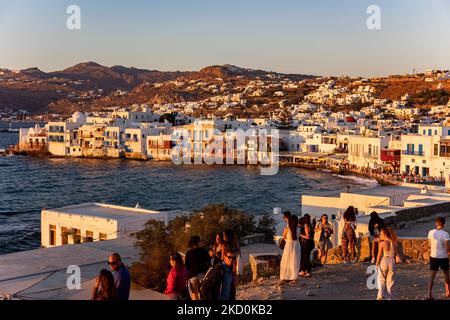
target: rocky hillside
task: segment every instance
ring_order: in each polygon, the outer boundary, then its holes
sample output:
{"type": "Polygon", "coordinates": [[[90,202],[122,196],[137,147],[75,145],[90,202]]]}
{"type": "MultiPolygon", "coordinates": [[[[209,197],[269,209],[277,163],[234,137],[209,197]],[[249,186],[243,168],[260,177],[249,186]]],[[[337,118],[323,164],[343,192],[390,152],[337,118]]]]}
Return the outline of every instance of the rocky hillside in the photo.
{"type": "Polygon", "coordinates": [[[0,69],[0,109],[26,110],[33,113],[52,112],[68,114],[77,109],[88,111],[94,108],[116,105],[127,105],[135,103],[160,103],[196,101],[210,97],[216,94],[205,88],[215,85],[221,85],[226,81],[228,86],[227,92],[232,92],[233,86],[245,86],[249,81],[259,79],[264,80],[289,79],[295,81],[312,78],[311,76],[296,74],[291,75],[241,68],[230,65],[205,67],[199,71],[190,72],[169,72],[132,68],[121,66],[106,67],[94,62],[84,62],[60,71],[46,73],[36,68],[14,71],[6,69],[0,69]],[[190,84],[196,84],[195,88],[190,84]]]}

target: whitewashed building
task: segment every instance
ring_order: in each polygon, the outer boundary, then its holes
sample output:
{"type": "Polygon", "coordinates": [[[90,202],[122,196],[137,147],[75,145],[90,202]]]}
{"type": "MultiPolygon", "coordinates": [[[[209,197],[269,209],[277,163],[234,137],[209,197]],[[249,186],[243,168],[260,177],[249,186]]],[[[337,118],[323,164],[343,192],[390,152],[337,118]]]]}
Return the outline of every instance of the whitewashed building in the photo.
{"type": "Polygon", "coordinates": [[[377,169],[382,162],[381,157],[381,150],[388,149],[389,145],[389,137],[369,137],[358,135],[348,135],[348,158],[349,164],[355,166],[359,168],[364,168],[377,169]]]}
{"type": "Polygon", "coordinates": [[[112,205],[95,203],[87,203],[83,204],[48,210],[44,209],[41,213],[41,245],[44,247],[52,247],[87,242],[91,242],[124,238],[133,233],[143,230],[145,223],[152,219],[168,223],[168,214],[156,211],[112,205]]]}

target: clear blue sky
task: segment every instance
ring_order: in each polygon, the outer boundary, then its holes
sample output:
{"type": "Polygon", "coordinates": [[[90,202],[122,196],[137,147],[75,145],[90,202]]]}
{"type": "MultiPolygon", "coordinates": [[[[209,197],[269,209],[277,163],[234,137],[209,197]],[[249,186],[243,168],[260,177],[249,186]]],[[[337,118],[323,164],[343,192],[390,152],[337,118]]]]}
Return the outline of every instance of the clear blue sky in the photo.
{"type": "Polygon", "coordinates": [[[229,0],[225,1],[209,0],[148,0],[144,1],[82,0],[0,0],[0,68],[23,68],[36,66],[46,71],[61,69],[82,61],[94,61],[109,66],[118,64],[160,70],[196,70],[208,65],[229,63],[244,67],[257,68],[282,72],[327,75],[356,75],[369,76],[412,72],[413,68],[422,71],[428,68],[450,69],[450,0],[287,0],[229,0]],[[65,25],[67,17],[66,9],[69,4],[78,4],[82,11],[82,31],[69,31],[65,25]],[[381,7],[382,31],[369,31],[366,27],[366,8],[374,3],[381,7]]]}

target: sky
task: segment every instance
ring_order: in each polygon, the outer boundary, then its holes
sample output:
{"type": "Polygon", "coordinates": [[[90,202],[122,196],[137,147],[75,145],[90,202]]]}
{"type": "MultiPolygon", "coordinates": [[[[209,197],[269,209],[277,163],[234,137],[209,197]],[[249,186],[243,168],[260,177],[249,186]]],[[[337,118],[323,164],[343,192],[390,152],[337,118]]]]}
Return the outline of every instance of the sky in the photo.
{"type": "Polygon", "coordinates": [[[434,68],[450,70],[450,0],[442,0],[226,0],[131,0],[125,1],[103,0],[0,0],[0,68],[19,69],[38,67],[45,71],[60,70],[80,62],[94,61],[107,66],[118,65],[150,69],[173,71],[197,70],[210,65],[232,64],[242,67],[289,73],[298,73],[328,76],[377,76],[410,73],[434,68]],[[81,10],[81,30],[69,30],[65,24],[69,16],[66,12],[68,5],[78,5],[81,10]],[[381,30],[369,30],[365,24],[369,16],[366,11],[369,5],[378,5],[381,10],[381,30]]]}

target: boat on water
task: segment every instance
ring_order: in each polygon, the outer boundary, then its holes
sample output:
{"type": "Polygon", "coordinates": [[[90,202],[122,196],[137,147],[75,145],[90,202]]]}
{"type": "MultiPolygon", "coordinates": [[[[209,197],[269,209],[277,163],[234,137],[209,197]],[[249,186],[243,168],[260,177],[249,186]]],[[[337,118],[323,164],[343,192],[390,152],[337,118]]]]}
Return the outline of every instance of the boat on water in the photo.
{"type": "Polygon", "coordinates": [[[0,148],[0,157],[8,155],[7,154],[7,153],[6,149],[4,149],[0,148]]]}

